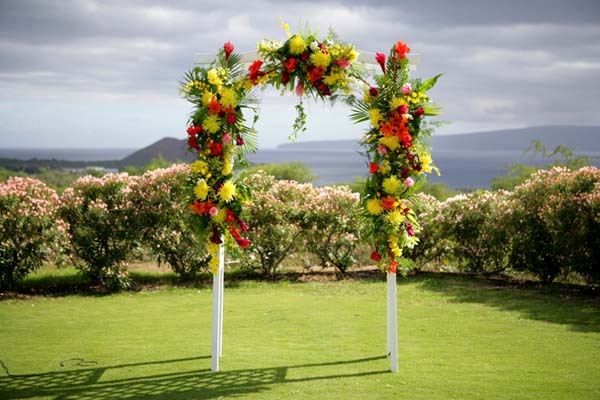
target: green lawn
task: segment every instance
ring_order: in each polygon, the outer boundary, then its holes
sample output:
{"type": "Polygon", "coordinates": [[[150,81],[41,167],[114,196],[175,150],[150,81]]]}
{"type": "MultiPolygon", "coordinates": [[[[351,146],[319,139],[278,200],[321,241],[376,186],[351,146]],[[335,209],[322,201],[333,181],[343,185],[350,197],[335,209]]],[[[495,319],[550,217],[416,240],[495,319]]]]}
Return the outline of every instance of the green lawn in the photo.
{"type": "Polygon", "coordinates": [[[470,278],[427,275],[400,280],[398,288],[399,355],[400,373],[391,375],[385,353],[385,282],[348,281],[323,283],[241,283],[225,289],[224,353],[219,374],[210,372],[211,292],[207,289],[172,289],[105,296],[44,297],[0,301],[0,358],[13,376],[8,376],[0,368],[0,399],[273,399],[600,399],[600,307],[597,300],[539,290],[499,286],[470,278]],[[80,357],[84,362],[70,361],[61,369],[60,362],[80,357]]]}

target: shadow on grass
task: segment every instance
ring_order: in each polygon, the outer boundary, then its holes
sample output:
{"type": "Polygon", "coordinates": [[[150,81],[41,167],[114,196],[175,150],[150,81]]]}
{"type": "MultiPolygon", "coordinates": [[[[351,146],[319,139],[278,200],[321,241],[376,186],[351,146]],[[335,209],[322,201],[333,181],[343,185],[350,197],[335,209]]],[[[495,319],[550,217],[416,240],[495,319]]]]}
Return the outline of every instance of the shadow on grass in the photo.
{"type": "Polygon", "coordinates": [[[347,364],[359,364],[384,359],[384,356],[342,361],[266,368],[213,372],[208,369],[191,370],[121,379],[101,379],[109,371],[111,376],[118,375],[118,369],[127,369],[128,373],[136,368],[156,364],[175,364],[181,362],[197,361],[210,358],[208,355],[200,357],[118,365],[103,367],[85,368],[69,371],[62,370],[37,374],[0,376],[0,398],[5,400],[38,397],[51,398],[55,400],[78,400],[82,399],[113,400],[130,398],[141,399],[212,399],[224,396],[241,397],[246,394],[268,391],[275,385],[289,383],[348,378],[389,373],[389,370],[382,370],[356,373],[320,375],[298,378],[287,378],[288,369],[306,369],[347,364]]]}
{"type": "Polygon", "coordinates": [[[426,290],[437,292],[456,302],[475,303],[485,304],[503,310],[517,312],[525,318],[541,321],[566,325],[574,331],[583,332],[600,332],[600,300],[597,293],[593,293],[590,288],[584,288],[571,285],[564,285],[558,284],[543,286],[529,282],[525,284],[504,280],[473,276],[447,275],[436,273],[424,273],[405,279],[400,279],[398,284],[413,283],[426,290]]]}

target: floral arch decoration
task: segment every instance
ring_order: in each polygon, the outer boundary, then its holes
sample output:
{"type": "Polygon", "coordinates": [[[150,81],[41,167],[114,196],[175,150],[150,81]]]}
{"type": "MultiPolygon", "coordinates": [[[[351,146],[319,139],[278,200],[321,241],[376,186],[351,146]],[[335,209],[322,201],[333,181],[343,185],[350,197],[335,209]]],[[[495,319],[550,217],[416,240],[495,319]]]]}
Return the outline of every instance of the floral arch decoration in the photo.
{"type": "Polygon", "coordinates": [[[218,273],[221,256],[220,246],[228,236],[244,249],[252,244],[244,235],[249,228],[242,218],[244,205],[251,201],[251,189],[234,179],[234,163],[245,165],[245,154],[257,150],[255,123],[259,118],[255,89],[272,86],[284,92],[295,92],[300,100],[297,106],[298,116],[294,124],[294,137],[305,128],[306,117],[302,101],[304,96],[322,100],[344,99],[352,105],[351,119],[357,123],[369,121],[370,125],[362,139],[369,160],[369,173],[361,199],[366,217],[372,220],[369,237],[373,245],[372,259],[384,270],[395,273],[404,248],[417,245],[419,228],[415,213],[413,195],[420,184],[425,181],[425,174],[436,170],[424,139],[431,134],[424,117],[437,115],[439,109],[426,94],[435,84],[440,75],[424,81],[409,78],[410,65],[407,58],[410,48],[399,40],[387,54],[376,52],[375,59],[382,73],[370,73],[357,62],[359,54],[353,45],[339,42],[332,31],[324,40],[311,33],[290,34],[286,25],[288,39],[284,42],[265,40],[258,44],[258,58],[248,65],[230,42],[224,44],[209,67],[195,67],[186,73],[180,90],[183,97],[194,105],[187,128],[189,148],[197,155],[197,160],[190,164],[193,176],[190,204],[194,229],[205,237],[211,272],[218,273]],[[254,118],[250,125],[243,110],[254,111],[254,118]]]}

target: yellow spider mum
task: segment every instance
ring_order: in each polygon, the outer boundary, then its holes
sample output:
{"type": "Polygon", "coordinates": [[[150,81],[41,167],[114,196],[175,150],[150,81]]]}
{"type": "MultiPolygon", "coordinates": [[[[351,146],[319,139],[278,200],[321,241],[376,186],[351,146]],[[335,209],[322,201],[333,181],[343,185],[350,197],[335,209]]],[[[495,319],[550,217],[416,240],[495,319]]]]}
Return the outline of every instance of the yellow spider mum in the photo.
{"type": "Polygon", "coordinates": [[[389,194],[394,194],[398,192],[402,186],[402,184],[400,180],[395,176],[391,176],[383,180],[382,187],[385,192],[389,194]]]}
{"type": "Polygon", "coordinates": [[[289,44],[290,53],[295,55],[299,55],[303,53],[306,49],[306,45],[305,41],[302,37],[298,35],[295,35],[290,39],[289,44]]]}
{"type": "Polygon", "coordinates": [[[220,93],[221,99],[221,101],[220,101],[223,106],[227,108],[231,107],[235,107],[237,104],[236,94],[234,90],[230,88],[223,88],[221,94],[220,93]]]}
{"type": "Polygon", "coordinates": [[[329,53],[326,54],[321,51],[318,50],[310,56],[311,63],[318,67],[324,67],[324,68],[328,67],[331,62],[331,57],[329,53]]]}
{"type": "Polygon", "coordinates": [[[206,181],[202,180],[194,189],[194,193],[195,193],[197,199],[201,200],[205,200],[208,194],[209,188],[208,183],[207,185],[206,181]]]}
{"type": "Polygon", "coordinates": [[[215,133],[219,131],[220,127],[220,126],[217,115],[209,115],[203,120],[202,125],[205,130],[211,133],[215,133]]]}
{"type": "Polygon", "coordinates": [[[229,180],[225,181],[222,186],[219,190],[218,194],[222,201],[226,202],[230,202],[234,197],[236,193],[236,187],[234,183],[229,180]]]}
{"type": "Polygon", "coordinates": [[[392,225],[397,226],[404,222],[405,218],[404,214],[400,211],[398,210],[394,210],[386,215],[386,218],[392,225]]]}
{"type": "Polygon", "coordinates": [[[366,204],[366,207],[369,213],[373,215],[377,215],[381,214],[383,210],[377,199],[369,199],[366,204]]]}

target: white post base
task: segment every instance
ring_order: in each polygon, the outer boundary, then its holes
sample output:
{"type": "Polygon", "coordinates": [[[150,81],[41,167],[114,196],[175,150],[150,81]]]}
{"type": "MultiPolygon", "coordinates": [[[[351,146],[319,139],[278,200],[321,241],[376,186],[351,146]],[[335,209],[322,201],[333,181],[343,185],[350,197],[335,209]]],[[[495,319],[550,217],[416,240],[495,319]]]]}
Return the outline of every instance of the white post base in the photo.
{"type": "Polygon", "coordinates": [[[219,265],[218,272],[213,275],[213,307],[212,332],[211,370],[215,372],[219,371],[219,361],[222,354],[222,341],[223,319],[223,306],[224,284],[224,260],[225,256],[224,251],[224,244],[221,244],[219,251],[219,265]]]}
{"type": "Polygon", "coordinates": [[[396,273],[388,272],[387,275],[387,348],[387,356],[389,357],[391,366],[391,373],[398,373],[398,349],[397,304],[396,277],[396,273]]]}

